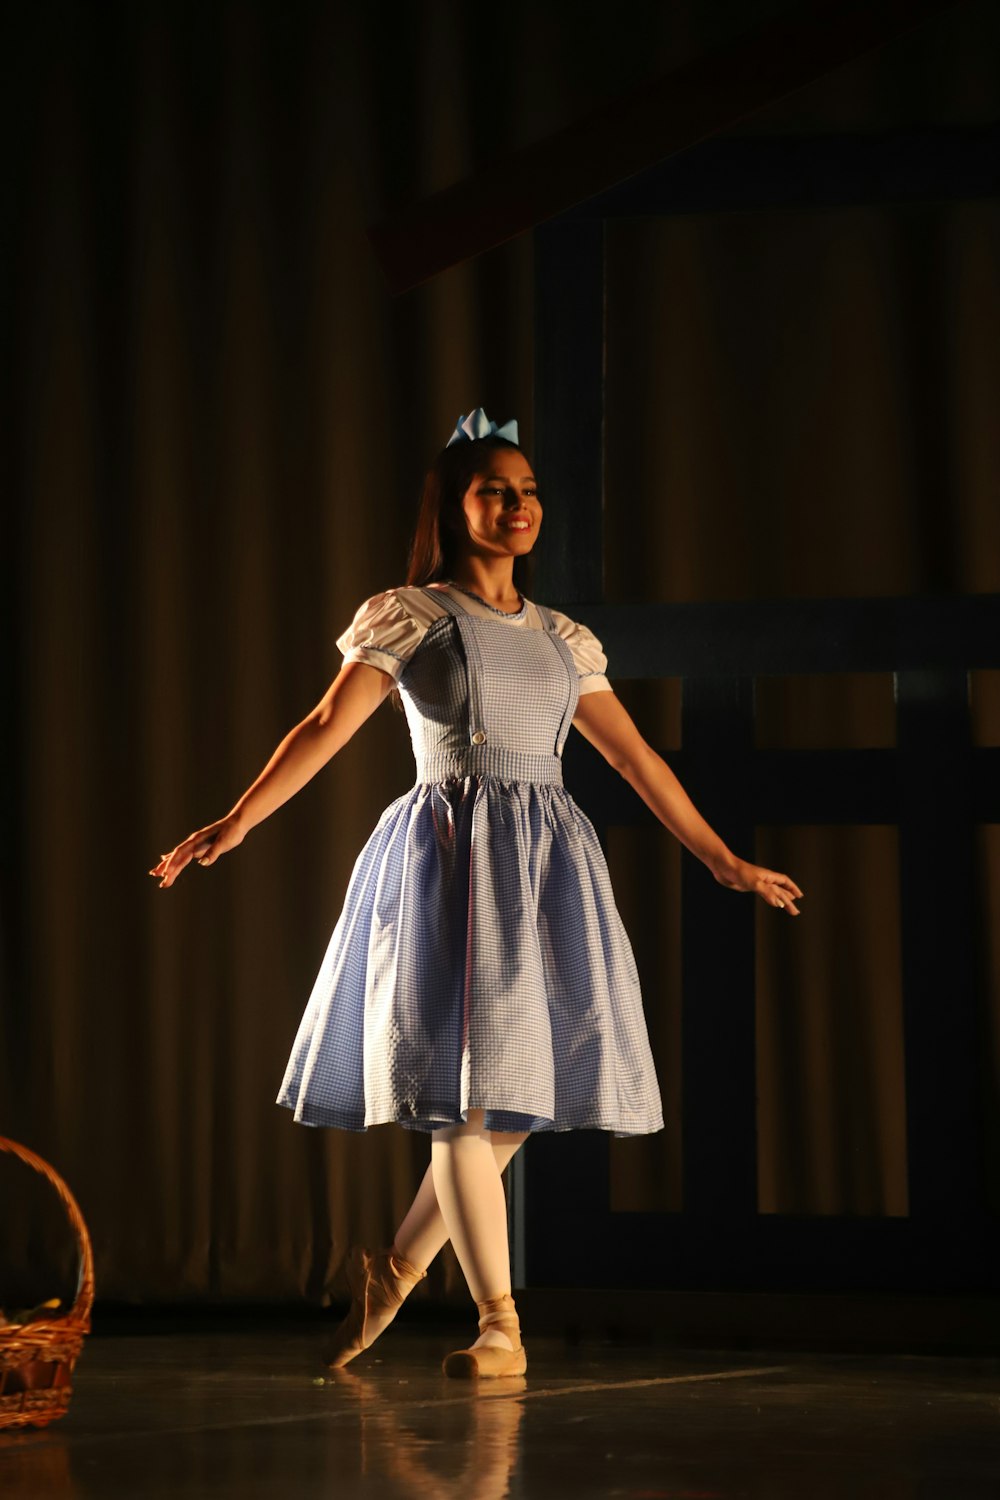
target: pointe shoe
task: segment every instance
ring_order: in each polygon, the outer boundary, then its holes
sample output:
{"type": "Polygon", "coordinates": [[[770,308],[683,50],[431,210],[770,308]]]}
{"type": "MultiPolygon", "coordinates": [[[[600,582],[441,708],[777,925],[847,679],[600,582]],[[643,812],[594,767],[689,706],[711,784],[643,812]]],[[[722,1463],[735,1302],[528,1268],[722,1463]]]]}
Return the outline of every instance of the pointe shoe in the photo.
{"type": "Polygon", "coordinates": [[[340,1368],[370,1347],[392,1319],[413,1287],[427,1275],[395,1252],[392,1247],[374,1252],[362,1247],[355,1247],[347,1258],[346,1271],[352,1299],[348,1313],[334,1333],[332,1351],[327,1363],[330,1368],[340,1368]]]}
{"type": "Polygon", "coordinates": [[[526,1370],[526,1352],[521,1343],[519,1321],[512,1296],[508,1293],[476,1302],[480,1312],[479,1325],[480,1333],[484,1333],[488,1327],[493,1327],[507,1335],[513,1347],[510,1351],[500,1346],[486,1345],[450,1352],[442,1363],[443,1374],[460,1378],[492,1377],[524,1374],[526,1370]]]}

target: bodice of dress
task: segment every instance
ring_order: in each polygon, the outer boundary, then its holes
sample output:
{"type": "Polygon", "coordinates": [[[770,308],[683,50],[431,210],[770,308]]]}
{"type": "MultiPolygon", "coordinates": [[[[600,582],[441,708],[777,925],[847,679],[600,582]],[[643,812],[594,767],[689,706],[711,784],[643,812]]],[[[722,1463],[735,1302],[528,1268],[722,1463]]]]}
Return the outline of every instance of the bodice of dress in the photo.
{"type": "Polygon", "coordinates": [[[562,781],[562,750],[581,693],[612,688],[605,674],[607,659],[598,640],[587,627],[554,610],[527,600],[518,612],[507,615],[455,586],[431,585],[392,589],[365,601],[337,643],[347,660],[366,661],[391,675],[397,683],[409,728],[420,783],[488,773],[507,780],[562,781]]]}
{"type": "Polygon", "coordinates": [[[543,607],[539,607],[544,628],[515,631],[502,619],[476,616],[447,596],[439,595],[447,611],[428,628],[398,683],[409,726],[419,782],[473,774],[492,774],[505,779],[561,781],[561,755],[580,694],[575,658],[543,607]]]}

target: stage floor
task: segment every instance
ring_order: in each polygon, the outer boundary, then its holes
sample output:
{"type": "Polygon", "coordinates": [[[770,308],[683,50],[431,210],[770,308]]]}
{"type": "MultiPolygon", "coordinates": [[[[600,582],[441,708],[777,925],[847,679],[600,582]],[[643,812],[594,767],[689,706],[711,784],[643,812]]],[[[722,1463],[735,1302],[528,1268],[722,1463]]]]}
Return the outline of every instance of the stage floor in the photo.
{"type": "Polygon", "coordinates": [[[107,1497],[255,1497],[420,1500],[499,1500],[503,1497],[615,1496],[630,1500],[979,1500],[1000,1496],[1000,1361],[990,1358],[697,1351],[526,1338],[529,1365],[526,1377],[465,1383],[441,1374],[441,1357],[475,1336],[453,1327],[396,1326],[342,1372],[326,1372],[322,1360],[326,1331],[313,1325],[90,1337],[77,1369],[69,1414],[44,1432],[0,1433],[0,1494],[7,1500],[107,1497]]]}

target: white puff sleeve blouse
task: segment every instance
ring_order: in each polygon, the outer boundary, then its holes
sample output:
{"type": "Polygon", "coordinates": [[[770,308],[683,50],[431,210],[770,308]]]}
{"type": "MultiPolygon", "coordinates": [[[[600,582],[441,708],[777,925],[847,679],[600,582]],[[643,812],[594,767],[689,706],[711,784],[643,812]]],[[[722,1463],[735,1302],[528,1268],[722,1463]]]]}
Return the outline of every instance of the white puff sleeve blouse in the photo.
{"type": "Polygon", "coordinates": [[[426,625],[407,613],[397,596],[397,590],[391,589],[371,596],[357,610],[351,624],[335,642],[346,661],[359,661],[380,668],[398,680],[426,630],[426,625]]]}
{"type": "MultiPolygon", "coordinates": [[[[336,643],[346,661],[360,661],[381,669],[398,681],[427,629],[441,611],[420,589],[393,589],[373,595],[358,608],[350,625],[337,639],[336,643]]],[[[594,691],[612,689],[606,674],[607,659],[600,642],[588,627],[556,610],[551,610],[556,630],[568,645],[577,667],[580,695],[594,691]]],[[[541,620],[534,605],[529,603],[529,609],[521,620],[511,622],[510,628],[541,628],[541,620]]]]}
{"type": "Polygon", "coordinates": [[[580,696],[592,691],[612,690],[612,686],[606,675],[608,662],[599,640],[587,626],[553,609],[551,613],[558,632],[569,646],[577,667],[580,696]]]}

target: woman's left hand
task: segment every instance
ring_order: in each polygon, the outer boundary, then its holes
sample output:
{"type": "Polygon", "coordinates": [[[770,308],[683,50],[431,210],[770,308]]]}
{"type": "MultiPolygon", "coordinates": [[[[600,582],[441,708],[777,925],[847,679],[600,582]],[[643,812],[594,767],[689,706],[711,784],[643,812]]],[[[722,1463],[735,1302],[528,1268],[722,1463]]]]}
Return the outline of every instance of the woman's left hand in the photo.
{"type": "Polygon", "coordinates": [[[794,900],[803,898],[803,892],[788,875],[738,859],[721,869],[713,872],[716,881],[730,889],[757,893],[770,906],[782,908],[791,915],[800,915],[794,900]]]}

